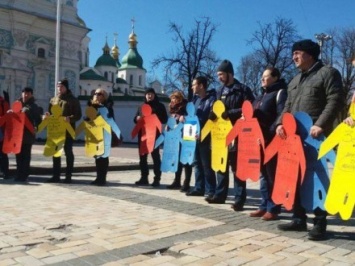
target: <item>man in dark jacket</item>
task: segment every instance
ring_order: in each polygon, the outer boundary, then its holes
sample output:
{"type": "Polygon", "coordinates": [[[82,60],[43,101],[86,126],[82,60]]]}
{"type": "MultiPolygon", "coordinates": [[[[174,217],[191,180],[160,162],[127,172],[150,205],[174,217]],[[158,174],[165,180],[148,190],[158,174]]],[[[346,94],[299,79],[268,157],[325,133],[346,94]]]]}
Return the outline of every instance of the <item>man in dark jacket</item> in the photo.
{"type": "MultiPolygon", "coordinates": [[[[31,152],[32,146],[35,141],[35,133],[31,133],[25,126],[24,128],[23,139],[20,153],[16,154],[17,172],[17,177],[13,180],[20,182],[26,182],[28,178],[29,174],[31,157],[31,152]]],[[[30,122],[36,129],[41,121],[41,114],[40,109],[35,102],[33,95],[33,88],[27,87],[22,90],[22,95],[19,100],[22,104],[22,108],[21,112],[25,113],[30,122]]]]}
{"type": "MultiPolygon", "coordinates": [[[[68,123],[69,121],[71,125],[75,130],[75,122],[81,119],[82,114],[79,100],[74,96],[69,88],[69,83],[67,79],[63,79],[57,83],[57,96],[53,97],[50,101],[49,106],[49,112],[51,112],[51,107],[54,105],[59,105],[62,110],[62,117],[63,115],[68,123]]],[[[66,157],[66,176],[64,182],[67,183],[71,183],[71,179],[73,170],[74,162],[73,143],[73,139],[67,131],[64,146],[64,150],[66,157]]],[[[60,182],[61,166],[61,157],[53,157],[53,175],[51,179],[47,180],[47,182],[52,183],[56,183],[60,182]]],[[[49,113],[45,114],[49,116],[49,113]]]]}
{"type": "MultiPolygon", "coordinates": [[[[318,58],[320,52],[320,48],[318,44],[310,40],[302,40],[294,44],[292,49],[293,55],[293,60],[300,73],[294,77],[288,86],[288,95],[283,113],[287,112],[294,113],[299,111],[308,113],[314,122],[309,133],[311,137],[316,138],[323,133],[326,135],[331,132],[333,123],[336,117],[345,104],[345,94],[343,90],[341,76],[339,72],[332,67],[324,65],[318,58]]],[[[293,209],[293,220],[287,224],[282,224],[277,227],[281,230],[288,231],[307,231],[306,218],[307,220],[306,210],[301,206],[300,199],[300,190],[298,186],[296,193],[293,209]]],[[[309,239],[314,240],[320,240],[326,238],[326,233],[327,219],[326,221],[327,212],[317,207],[314,211],[315,216],[313,229],[309,233],[309,239]]],[[[276,133],[282,138],[286,138],[286,133],[279,119],[276,133]]]]}
{"type": "MultiPolygon", "coordinates": [[[[218,73],[217,71],[218,78],[222,85],[217,91],[217,100],[221,100],[225,106],[225,110],[222,114],[223,119],[230,119],[231,123],[234,125],[241,116],[242,113],[241,108],[244,101],[248,100],[252,102],[255,98],[250,88],[240,82],[234,78],[234,71],[232,63],[228,60],[223,60],[218,68],[218,73]]],[[[228,196],[229,180],[229,166],[231,166],[234,179],[234,183],[235,201],[232,207],[235,211],[239,211],[243,210],[246,197],[246,182],[239,179],[235,176],[236,168],[236,155],[235,146],[229,148],[227,161],[228,159],[227,167],[225,172],[217,171],[217,187],[214,195],[206,198],[206,201],[211,204],[223,204],[228,196]]],[[[212,120],[216,120],[216,115],[211,111],[210,118],[212,120]]]]}
{"type": "MultiPolygon", "coordinates": [[[[216,187],[216,177],[215,173],[211,167],[211,149],[210,147],[211,139],[209,134],[202,142],[199,139],[197,142],[195,154],[194,170],[195,174],[195,183],[194,190],[190,191],[185,194],[188,196],[204,196],[205,192],[209,195],[214,195],[216,187]]],[[[192,83],[192,88],[194,95],[193,101],[195,105],[196,111],[196,116],[198,117],[201,130],[203,128],[207,121],[213,105],[216,99],[216,92],[214,89],[207,91],[208,84],[207,83],[207,78],[200,76],[194,79],[192,83]]]]}
{"type": "MultiPolygon", "coordinates": [[[[156,114],[161,123],[164,124],[166,123],[168,118],[165,106],[159,100],[153,88],[148,88],[145,92],[145,99],[144,103],[150,105],[153,114],[156,114]]],[[[151,185],[154,187],[160,186],[161,172],[160,168],[161,164],[161,160],[158,146],[151,154],[153,161],[154,180],[151,185]]],[[[140,162],[141,178],[134,183],[141,186],[149,185],[148,179],[149,171],[147,160],[148,153],[143,155],[139,155],[140,162]]],[[[137,123],[138,120],[142,118],[141,106],[139,107],[136,114],[134,118],[134,123],[137,123]]],[[[140,144],[141,135],[139,132],[138,137],[138,144],[140,144]]],[[[157,133],[156,138],[160,137],[157,133]]]]}

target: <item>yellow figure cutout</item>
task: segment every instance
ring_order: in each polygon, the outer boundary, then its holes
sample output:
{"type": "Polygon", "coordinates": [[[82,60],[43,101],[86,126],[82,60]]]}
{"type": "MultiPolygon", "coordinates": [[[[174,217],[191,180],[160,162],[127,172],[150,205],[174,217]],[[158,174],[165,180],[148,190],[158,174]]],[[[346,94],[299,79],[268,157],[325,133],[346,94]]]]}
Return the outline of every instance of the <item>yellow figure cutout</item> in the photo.
{"type": "Polygon", "coordinates": [[[211,166],[214,171],[218,171],[225,172],[226,170],[227,162],[228,146],[226,146],[226,138],[228,134],[232,128],[232,125],[229,119],[227,120],[223,119],[221,116],[225,109],[223,102],[217,99],[213,106],[213,112],[216,114],[217,118],[215,121],[209,120],[206,123],[201,132],[201,141],[211,132],[211,150],[212,148],[211,157],[211,166]]]}
{"type": "Polygon", "coordinates": [[[104,129],[111,134],[111,129],[110,125],[106,122],[102,116],[97,116],[97,110],[93,107],[86,107],[86,116],[88,119],[88,121],[82,121],[75,131],[76,135],[79,135],[85,129],[85,150],[86,156],[90,157],[101,156],[104,152],[104,129]]]}
{"type": "Polygon", "coordinates": [[[52,115],[46,118],[39,124],[38,128],[38,132],[41,132],[45,128],[47,128],[47,138],[44,149],[43,154],[44,156],[48,156],[59,157],[62,155],[63,149],[66,137],[67,130],[74,140],[75,136],[75,132],[70,123],[66,121],[64,116],[61,116],[62,110],[59,105],[53,105],[51,108],[52,115]]]}
{"type": "MultiPolygon", "coordinates": [[[[340,216],[343,220],[347,220],[351,218],[355,203],[355,127],[351,127],[343,123],[336,127],[334,131],[325,140],[320,147],[318,158],[323,157],[331,149],[338,145],[337,154],[331,179],[326,199],[325,200],[325,208],[330,214],[334,215],[339,212],[340,216]]],[[[352,118],[355,119],[355,103],[352,103],[349,111],[352,118]]]]}

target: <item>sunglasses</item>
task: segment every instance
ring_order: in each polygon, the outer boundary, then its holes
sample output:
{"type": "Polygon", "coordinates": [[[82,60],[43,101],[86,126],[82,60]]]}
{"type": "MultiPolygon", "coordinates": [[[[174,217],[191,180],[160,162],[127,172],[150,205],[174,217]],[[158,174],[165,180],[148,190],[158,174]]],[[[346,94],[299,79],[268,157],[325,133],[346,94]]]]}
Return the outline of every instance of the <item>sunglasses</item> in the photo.
{"type": "Polygon", "coordinates": [[[103,93],[99,92],[95,92],[94,95],[99,96],[103,96],[103,93]]]}

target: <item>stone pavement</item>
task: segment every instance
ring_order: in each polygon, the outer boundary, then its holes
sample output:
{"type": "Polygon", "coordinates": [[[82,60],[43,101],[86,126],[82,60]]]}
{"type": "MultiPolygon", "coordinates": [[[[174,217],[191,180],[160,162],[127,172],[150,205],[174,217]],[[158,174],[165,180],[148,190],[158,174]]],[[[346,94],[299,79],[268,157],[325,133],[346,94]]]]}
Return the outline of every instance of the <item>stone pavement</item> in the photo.
{"type": "MultiPolygon", "coordinates": [[[[139,170],[121,170],[120,167],[137,165],[136,148],[133,144],[115,149],[110,159],[111,170],[108,175],[109,184],[105,188],[88,185],[96,177],[92,170],[93,159],[85,158],[80,146],[76,148],[77,165],[86,171],[74,173],[73,184],[49,184],[44,182],[50,175],[51,161],[40,156],[42,146],[37,144],[34,148],[33,167],[34,173],[27,184],[16,183],[11,180],[0,179],[1,196],[0,205],[0,265],[204,265],[355,265],[355,223],[353,218],[345,222],[336,217],[329,217],[329,237],[326,241],[318,242],[308,241],[306,232],[281,232],[276,229],[277,225],[290,219],[290,213],[282,212],[281,221],[264,222],[257,218],[251,218],[247,215],[257,208],[259,202],[258,183],[248,183],[248,199],[245,211],[237,213],[232,211],[229,204],[217,205],[209,205],[200,197],[188,197],[178,191],[165,190],[165,185],[171,183],[174,174],[163,174],[161,188],[137,187],[132,184],[139,178],[139,170]],[[44,169],[45,174],[36,172],[40,169],[44,169]],[[116,166],[119,170],[113,171],[116,166]]],[[[226,203],[232,203],[231,195],[226,203]]],[[[11,166],[13,169],[13,157],[11,157],[11,166]]]]}

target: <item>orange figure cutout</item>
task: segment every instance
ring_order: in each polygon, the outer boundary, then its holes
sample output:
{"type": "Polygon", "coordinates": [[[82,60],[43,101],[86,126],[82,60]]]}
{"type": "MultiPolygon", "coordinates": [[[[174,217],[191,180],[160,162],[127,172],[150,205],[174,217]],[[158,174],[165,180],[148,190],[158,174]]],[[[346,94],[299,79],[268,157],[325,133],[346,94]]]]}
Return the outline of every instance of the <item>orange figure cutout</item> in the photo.
{"type": "Polygon", "coordinates": [[[152,108],[147,104],[143,104],[141,109],[142,113],[142,118],[139,120],[137,122],[131,133],[132,140],[140,132],[140,141],[139,154],[142,155],[151,153],[154,149],[155,142],[156,136],[156,130],[158,130],[161,134],[162,130],[162,126],[156,114],[152,114],[152,108]]]}
{"type": "Polygon", "coordinates": [[[226,146],[226,137],[232,128],[232,125],[229,119],[226,120],[221,117],[222,113],[225,111],[225,107],[222,101],[218,100],[213,104],[213,112],[216,114],[217,118],[215,121],[209,120],[206,123],[201,132],[201,142],[209,134],[211,133],[211,168],[216,171],[226,172],[227,162],[228,146],[226,146]]]}
{"type": "Polygon", "coordinates": [[[301,185],[305,176],[306,164],[302,143],[300,137],[296,133],[296,121],[292,114],[286,112],[283,116],[282,121],[286,134],[286,139],[282,139],[277,134],[265,150],[265,158],[264,163],[267,163],[271,158],[277,154],[277,162],[276,173],[272,198],[275,204],[283,204],[287,210],[291,210],[293,206],[299,175],[301,185]]]}
{"type": "Polygon", "coordinates": [[[10,153],[18,154],[21,150],[23,138],[24,131],[25,127],[34,135],[34,128],[25,113],[21,113],[22,106],[21,102],[17,101],[12,104],[12,112],[7,112],[4,116],[0,118],[0,126],[5,125],[4,134],[3,147],[2,151],[7,154],[10,153]]]}
{"type": "Polygon", "coordinates": [[[245,181],[249,178],[253,181],[257,181],[260,177],[261,159],[261,149],[264,150],[264,138],[257,119],[253,117],[253,109],[252,104],[248,101],[244,101],[242,108],[242,112],[245,119],[238,119],[234,126],[227,136],[226,145],[228,145],[233,142],[234,139],[238,138],[237,146],[236,175],[239,179],[245,181]]]}
{"type": "Polygon", "coordinates": [[[62,155],[63,147],[65,142],[67,130],[74,140],[75,136],[75,132],[70,123],[66,121],[64,116],[61,116],[62,110],[59,105],[52,105],[51,110],[52,115],[46,118],[39,124],[38,128],[38,132],[41,132],[45,128],[47,128],[47,138],[43,152],[44,156],[48,156],[59,157],[62,155]]]}

